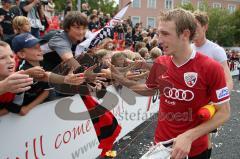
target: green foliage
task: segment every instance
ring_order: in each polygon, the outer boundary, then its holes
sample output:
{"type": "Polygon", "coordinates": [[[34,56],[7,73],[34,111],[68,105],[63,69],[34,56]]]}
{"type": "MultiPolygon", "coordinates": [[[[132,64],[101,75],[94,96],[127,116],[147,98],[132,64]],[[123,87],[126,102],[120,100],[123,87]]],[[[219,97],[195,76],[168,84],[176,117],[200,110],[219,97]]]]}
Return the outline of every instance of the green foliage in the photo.
{"type": "Polygon", "coordinates": [[[88,2],[90,7],[90,10],[96,9],[105,13],[108,13],[113,14],[117,9],[116,2],[113,0],[97,0],[99,1],[93,0],[82,0],[82,2],[88,2]]]}
{"type": "Polygon", "coordinates": [[[236,29],[235,32],[234,36],[235,38],[235,44],[239,46],[240,46],[240,8],[238,8],[238,10],[234,13],[233,17],[233,21],[236,28],[234,29],[236,29]]]}
{"type": "Polygon", "coordinates": [[[190,3],[182,4],[181,1],[177,4],[177,7],[175,8],[182,8],[186,10],[192,11],[196,10],[195,9],[192,3],[190,3]]]}
{"type": "Polygon", "coordinates": [[[186,10],[193,11],[195,10],[194,5],[193,7],[192,3],[186,3],[188,4],[180,5],[180,7],[186,10]]]}
{"type": "Polygon", "coordinates": [[[214,8],[208,10],[209,20],[210,18],[209,26],[207,34],[207,37],[212,40],[217,42],[218,43],[223,46],[233,46],[235,42],[235,37],[234,35],[236,31],[236,27],[234,24],[234,18],[232,14],[231,14],[226,10],[214,8]]]}
{"type": "MultiPolygon", "coordinates": [[[[112,14],[116,12],[117,8],[118,9],[115,1],[113,0],[81,0],[81,3],[88,2],[90,7],[90,11],[91,10],[95,9],[103,11],[104,13],[108,13],[112,14]]],[[[54,0],[54,2],[56,6],[56,10],[59,12],[63,11],[66,5],[66,0],[54,0]]],[[[76,10],[77,8],[77,0],[72,0],[73,4],[73,9],[76,10]]]]}
{"type": "Polygon", "coordinates": [[[64,10],[66,2],[66,0],[54,0],[54,2],[56,6],[56,10],[59,12],[64,10]]]}

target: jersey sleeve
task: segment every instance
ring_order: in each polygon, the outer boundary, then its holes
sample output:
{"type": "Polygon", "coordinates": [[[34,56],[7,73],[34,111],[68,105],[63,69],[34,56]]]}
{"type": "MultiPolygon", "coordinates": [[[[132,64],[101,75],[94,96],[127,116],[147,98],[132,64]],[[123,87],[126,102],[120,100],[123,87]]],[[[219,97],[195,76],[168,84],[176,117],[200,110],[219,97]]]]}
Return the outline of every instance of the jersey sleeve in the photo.
{"type": "Polygon", "coordinates": [[[208,90],[211,101],[216,105],[218,105],[230,100],[230,95],[229,91],[227,87],[224,73],[223,69],[220,64],[214,61],[213,62],[209,68],[206,76],[209,84],[208,90]]]}

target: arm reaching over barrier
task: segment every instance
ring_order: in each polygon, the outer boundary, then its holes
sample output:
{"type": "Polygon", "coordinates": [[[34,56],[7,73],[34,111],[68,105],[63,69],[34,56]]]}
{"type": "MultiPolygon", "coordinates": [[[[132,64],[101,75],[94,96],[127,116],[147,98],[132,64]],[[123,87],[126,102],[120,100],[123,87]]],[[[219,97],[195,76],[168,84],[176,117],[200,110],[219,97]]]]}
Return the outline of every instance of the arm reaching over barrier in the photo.
{"type": "Polygon", "coordinates": [[[142,84],[132,80],[130,80],[125,77],[121,74],[119,70],[116,69],[116,67],[109,63],[108,64],[108,65],[111,70],[111,71],[107,72],[110,74],[106,76],[113,78],[111,79],[114,79],[121,84],[127,87],[137,93],[145,96],[151,96],[155,94],[157,90],[158,89],[150,88],[149,88],[145,85],[147,84],[142,84]]]}
{"type": "Polygon", "coordinates": [[[5,93],[8,92],[17,93],[26,91],[30,89],[31,88],[30,85],[31,85],[33,81],[34,80],[27,75],[22,73],[24,72],[22,71],[20,71],[13,74],[1,81],[0,82],[0,95],[5,93]]]}

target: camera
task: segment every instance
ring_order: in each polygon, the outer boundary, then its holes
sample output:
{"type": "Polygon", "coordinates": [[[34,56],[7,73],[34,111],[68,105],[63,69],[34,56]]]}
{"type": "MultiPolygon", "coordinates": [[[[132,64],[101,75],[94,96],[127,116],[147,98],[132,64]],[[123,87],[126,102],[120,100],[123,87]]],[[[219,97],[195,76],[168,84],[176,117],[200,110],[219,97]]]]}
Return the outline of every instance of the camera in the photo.
{"type": "Polygon", "coordinates": [[[41,0],[40,2],[45,5],[48,5],[48,0],[41,0]]]}

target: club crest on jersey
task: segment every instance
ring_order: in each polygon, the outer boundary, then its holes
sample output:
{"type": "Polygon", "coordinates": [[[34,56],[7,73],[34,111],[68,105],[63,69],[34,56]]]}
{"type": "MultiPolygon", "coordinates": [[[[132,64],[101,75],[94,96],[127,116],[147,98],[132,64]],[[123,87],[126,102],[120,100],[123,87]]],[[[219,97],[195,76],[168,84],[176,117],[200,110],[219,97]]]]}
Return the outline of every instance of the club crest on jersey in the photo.
{"type": "Polygon", "coordinates": [[[197,80],[197,78],[198,74],[194,72],[186,72],[188,73],[184,73],[184,80],[186,84],[188,87],[192,87],[196,84],[197,80]]]}

